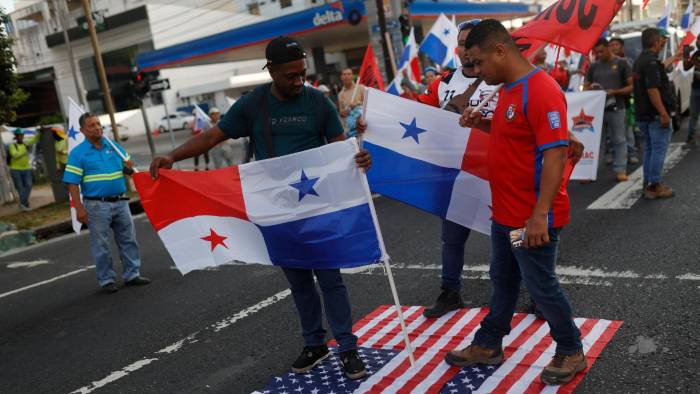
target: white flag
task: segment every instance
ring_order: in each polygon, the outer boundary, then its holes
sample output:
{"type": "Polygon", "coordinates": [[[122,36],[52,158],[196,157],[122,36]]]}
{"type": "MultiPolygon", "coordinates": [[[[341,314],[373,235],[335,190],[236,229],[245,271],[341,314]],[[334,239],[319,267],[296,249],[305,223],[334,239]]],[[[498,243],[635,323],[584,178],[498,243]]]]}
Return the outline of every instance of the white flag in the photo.
{"type": "MultiPolygon", "coordinates": [[[[79,117],[84,113],[82,108],[69,97],[68,96],[69,106],[69,118],[67,138],[68,140],[68,155],[77,146],[85,140],[85,136],[80,131],[79,117]]],[[[70,208],[73,230],[79,234],[82,227],[82,225],[77,219],[77,212],[71,199],[70,208]]]]}

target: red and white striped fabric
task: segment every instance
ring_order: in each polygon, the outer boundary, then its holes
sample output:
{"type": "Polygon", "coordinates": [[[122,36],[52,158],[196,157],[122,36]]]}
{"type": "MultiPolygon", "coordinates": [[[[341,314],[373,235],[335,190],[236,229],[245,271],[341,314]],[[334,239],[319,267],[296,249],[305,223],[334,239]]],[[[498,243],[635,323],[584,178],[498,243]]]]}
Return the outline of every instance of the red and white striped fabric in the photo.
{"type": "MultiPolygon", "coordinates": [[[[393,306],[383,305],[355,324],[354,331],[359,339],[358,345],[365,348],[402,350],[399,354],[392,358],[385,366],[362,382],[355,393],[431,393],[448,392],[446,388],[455,387],[463,370],[446,364],[443,359],[446,352],[470,344],[482,318],[489,312],[486,308],[463,309],[448,314],[439,319],[425,319],[422,314],[424,307],[411,306],[403,308],[416,362],[415,366],[411,367],[401,334],[399,322],[393,306]]],[[[492,371],[477,375],[483,378],[472,390],[476,393],[571,393],[597,359],[604,347],[612,338],[623,322],[598,319],[576,318],[575,322],[580,329],[589,368],[564,386],[546,386],[539,382],[539,375],[554,355],[555,345],[549,333],[549,327],[545,321],[536,319],[534,315],[518,313],[512,319],[512,331],[504,340],[505,362],[496,368],[481,366],[492,371]]],[[[463,392],[455,388],[454,392],[463,392]]]]}

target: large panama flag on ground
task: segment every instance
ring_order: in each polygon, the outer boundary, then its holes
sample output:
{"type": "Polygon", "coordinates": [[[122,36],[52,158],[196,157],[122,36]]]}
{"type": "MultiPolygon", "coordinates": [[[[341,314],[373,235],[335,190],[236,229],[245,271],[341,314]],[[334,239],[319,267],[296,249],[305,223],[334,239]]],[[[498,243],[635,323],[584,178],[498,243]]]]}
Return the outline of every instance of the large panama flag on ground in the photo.
{"type": "Polygon", "coordinates": [[[490,234],[491,196],[487,172],[488,134],[482,131],[462,128],[458,125],[459,115],[369,88],[366,100],[366,118],[369,128],[365,136],[365,146],[371,153],[375,164],[367,174],[371,190],[486,234],[490,234]]]}
{"type": "Polygon", "coordinates": [[[375,263],[387,259],[365,176],[355,165],[354,154],[359,151],[356,140],[352,139],[290,155],[207,172],[161,170],[158,180],[154,181],[145,173],[136,174],[134,178],[146,214],[182,273],[235,261],[301,268],[346,268],[375,263]]]}

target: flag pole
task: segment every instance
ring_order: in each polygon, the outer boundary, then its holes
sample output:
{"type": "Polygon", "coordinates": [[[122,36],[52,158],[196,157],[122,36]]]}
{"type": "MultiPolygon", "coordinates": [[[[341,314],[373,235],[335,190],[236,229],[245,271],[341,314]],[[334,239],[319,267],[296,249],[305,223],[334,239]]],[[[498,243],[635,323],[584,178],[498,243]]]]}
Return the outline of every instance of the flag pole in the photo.
{"type": "MultiPolygon", "coordinates": [[[[106,137],[105,136],[105,140],[107,140],[107,141],[117,153],[123,161],[128,161],[127,157],[122,153],[120,149],[118,149],[114,142],[110,139],[106,137]]],[[[134,166],[131,168],[135,171],[134,172],[138,173],[139,171],[136,166],[134,166]]]]}
{"type": "MultiPolygon", "coordinates": [[[[376,229],[379,243],[382,254],[383,263],[388,277],[390,287],[395,304],[396,310],[400,323],[406,348],[408,354],[411,367],[415,366],[415,360],[409,336],[407,329],[403,312],[396,288],[390,264],[390,259],[386,252],[382,234],[377,218],[376,212],[371,195],[367,179],[366,174],[362,172],[361,176],[366,195],[368,199],[373,222],[376,229]]],[[[371,95],[367,93],[363,105],[363,113],[362,118],[366,120],[366,109],[368,104],[368,100],[371,95]]],[[[361,138],[357,140],[358,142],[358,148],[362,149],[361,138]]]]}

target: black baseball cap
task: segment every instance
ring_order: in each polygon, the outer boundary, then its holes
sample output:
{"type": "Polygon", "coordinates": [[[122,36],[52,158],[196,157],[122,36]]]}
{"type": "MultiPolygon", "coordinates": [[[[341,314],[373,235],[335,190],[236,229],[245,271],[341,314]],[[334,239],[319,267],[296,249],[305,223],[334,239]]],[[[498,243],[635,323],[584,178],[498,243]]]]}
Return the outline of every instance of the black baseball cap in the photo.
{"type": "Polygon", "coordinates": [[[297,60],[306,58],[306,53],[299,42],[289,37],[281,36],[270,41],[265,50],[267,63],[262,69],[266,68],[272,65],[277,65],[286,63],[297,60]]]}

